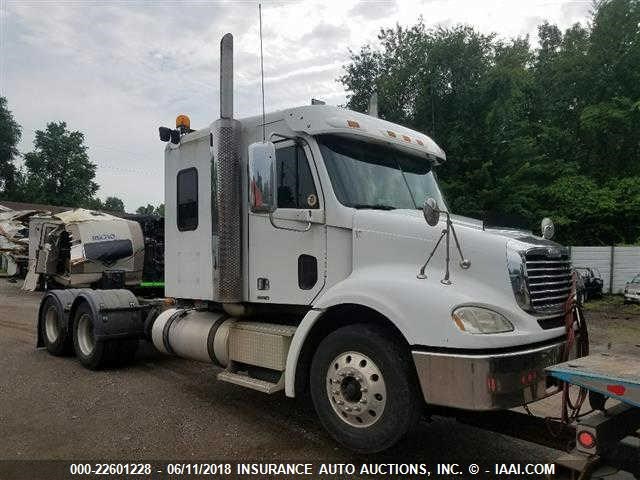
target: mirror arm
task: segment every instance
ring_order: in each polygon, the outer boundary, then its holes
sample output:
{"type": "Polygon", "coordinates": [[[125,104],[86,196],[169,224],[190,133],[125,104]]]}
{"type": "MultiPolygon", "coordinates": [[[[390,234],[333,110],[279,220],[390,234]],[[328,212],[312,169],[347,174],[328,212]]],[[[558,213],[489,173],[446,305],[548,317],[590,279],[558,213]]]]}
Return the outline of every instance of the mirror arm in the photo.
{"type": "Polygon", "coordinates": [[[446,227],[443,229],[439,238],[432,250],[426,261],[421,267],[417,276],[418,279],[426,279],[425,271],[428,264],[434,255],[444,237],[445,237],[446,248],[445,269],[445,273],[444,277],[441,281],[442,284],[447,285],[451,285],[450,274],[450,236],[453,236],[454,241],[457,250],[460,256],[459,266],[465,270],[471,267],[471,261],[464,258],[458,238],[449,212],[445,210],[435,209],[440,214],[445,214],[446,218],[446,227]]]}
{"type": "MultiPolygon", "coordinates": [[[[462,252],[460,244],[454,227],[452,223],[451,224],[451,232],[452,232],[455,243],[460,256],[460,266],[462,269],[466,269],[470,268],[471,264],[471,261],[465,258],[462,252]]],[[[449,214],[447,211],[447,216],[449,220],[449,214]]]]}
{"type": "Polygon", "coordinates": [[[439,238],[435,245],[426,261],[422,266],[420,269],[419,273],[417,276],[418,279],[426,279],[425,271],[428,264],[434,255],[436,251],[442,240],[447,233],[447,229],[443,229],[439,238]]]}
{"type": "Polygon", "coordinates": [[[442,284],[447,285],[451,285],[450,276],[450,242],[451,232],[453,228],[450,217],[448,212],[444,212],[446,213],[446,235],[445,242],[446,242],[445,275],[441,282],[442,284]]]}

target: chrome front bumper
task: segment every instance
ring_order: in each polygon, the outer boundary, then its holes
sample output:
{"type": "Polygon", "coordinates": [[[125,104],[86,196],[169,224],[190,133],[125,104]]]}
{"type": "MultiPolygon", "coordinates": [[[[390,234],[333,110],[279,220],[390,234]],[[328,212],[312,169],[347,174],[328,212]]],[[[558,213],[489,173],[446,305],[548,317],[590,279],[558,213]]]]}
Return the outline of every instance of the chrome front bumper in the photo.
{"type": "Polygon", "coordinates": [[[640,292],[635,291],[633,292],[628,292],[624,293],[624,297],[625,301],[630,302],[640,302],[640,292]]]}
{"type": "Polygon", "coordinates": [[[561,362],[564,358],[565,340],[561,342],[515,352],[491,354],[475,354],[441,353],[418,351],[412,353],[424,398],[427,404],[451,407],[469,410],[493,410],[514,408],[559,392],[557,386],[548,383],[544,368],[561,362]]]}

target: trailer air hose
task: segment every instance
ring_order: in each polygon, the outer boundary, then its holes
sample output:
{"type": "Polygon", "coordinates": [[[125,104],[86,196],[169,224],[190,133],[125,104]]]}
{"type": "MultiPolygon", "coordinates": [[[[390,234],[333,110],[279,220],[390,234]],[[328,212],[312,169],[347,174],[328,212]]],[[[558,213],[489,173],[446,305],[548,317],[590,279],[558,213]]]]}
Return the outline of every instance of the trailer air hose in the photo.
{"type": "MultiPolygon", "coordinates": [[[[589,342],[586,321],[580,303],[576,301],[576,276],[575,271],[572,278],[571,292],[565,304],[564,312],[565,330],[567,339],[566,346],[563,352],[561,360],[563,362],[570,360],[572,351],[575,346],[575,359],[589,354],[589,342]]],[[[555,432],[553,426],[559,422],[563,425],[568,425],[583,416],[590,414],[593,410],[581,414],[581,409],[589,393],[585,388],[579,387],[575,400],[571,398],[570,389],[571,385],[563,381],[561,385],[562,395],[561,412],[559,417],[546,417],[548,432],[556,438],[560,432],[555,432]]],[[[526,404],[524,410],[530,415],[534,415],[526,404]]]]}
{"type": "MultiPolygon", "coordinates": [[[[576,273],[574,272],[572,278],[571,292],[565,306],[565,328],[567,339],[566,347],[563,353],[563,361],[568,361],[575,346],[575,358],[587,356],[589,352],[589,347],[588,332],[584,315],[580,303],[576,301],[576,273]]],[[[570,384],[566,382],[562,382],[562,401],[561,414],[560,418],[563,423],[568,424],[576,420],[580,415],[580,411],[588,393],[587,389],[580,387],[574,402],[571,397],[570,392],[570,384]]]]}

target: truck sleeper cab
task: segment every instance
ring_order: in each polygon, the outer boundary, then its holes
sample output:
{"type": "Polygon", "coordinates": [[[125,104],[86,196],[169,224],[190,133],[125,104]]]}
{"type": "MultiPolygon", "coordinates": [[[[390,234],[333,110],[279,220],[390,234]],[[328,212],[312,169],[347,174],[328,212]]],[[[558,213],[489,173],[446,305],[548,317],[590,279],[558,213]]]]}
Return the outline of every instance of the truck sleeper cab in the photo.
{"type": "MultiPolygon", "coordinates": [[[[426,405],[472,410],[510,409],[557,392],[545,375],[545,368],[577,354],[567,349],[563,308],[571,292],[570,259],[566,248],[526,232],[485,229],[480,221],[451,215],[457,234],[471,261],[471,268],[452,263],[450,284],[441,280],[447,257],[441,249],[434,254],[424,279],[417,272],[447,223],[444,213],[435,229],[426,225],[421,208],[427,196],[443,211],[447,208],[432,168],[446,159],[443,151],[426,135],[362,113],[321,105],[299,107],[241,120],[233,120],[229,107],[232,88],[225,84],[225,37],[223,41],[221,118],[203,130],[177,132],[165,148],[165,295],[177,299],[174,308],[146,307],[135,304],[102,307],[89,301],[90,292],[46,305],[69,304],[56,313],[65,343],[79,334],[80,319],[88,315],[95,328],[94,343],[112,344],[146,335],[160,351],[224,367],[217,379],[270,393],[282,390],[291,398],[309,390],[321,422],[333,437],[355,451],[376,452],[393,445],[416,422],[426,405]],[[110,330],[109,315],[130,313],[131,333],[110,330]]],[[[40,310],[43,343],[47,348],[47,312],[40,310]]]]}

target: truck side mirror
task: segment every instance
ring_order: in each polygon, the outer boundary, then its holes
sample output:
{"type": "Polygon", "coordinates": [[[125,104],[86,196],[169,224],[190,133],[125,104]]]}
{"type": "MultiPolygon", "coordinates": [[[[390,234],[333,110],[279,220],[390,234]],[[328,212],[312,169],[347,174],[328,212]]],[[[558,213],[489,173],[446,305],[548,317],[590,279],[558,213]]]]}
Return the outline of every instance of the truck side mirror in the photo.
{"type": "Polygon", "coordinates": [[[423,215],[428,225],[432,226],[436,226],[438,224],[440,216],[440,211],[437,206],[437,202],[431,196],[425,200],[423,207],[423,215]]]}
{"type": "Polygon", "coordinates": [[[276,208],[276,162],[275,145],[271,142],[257,142],[248,146],[249,164],[249,178],[250,204],[252,212],[273,212],[276,208]]]}
{"type": "Polygon", "coordinates": [[[553,221],[549,218],[547,217],[543,218],[543,219],[541,223],[542,237],[546,239],[552,239],[555,233],[555,227],[553,221]]]}

